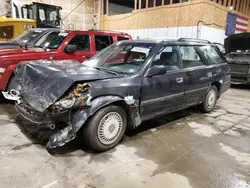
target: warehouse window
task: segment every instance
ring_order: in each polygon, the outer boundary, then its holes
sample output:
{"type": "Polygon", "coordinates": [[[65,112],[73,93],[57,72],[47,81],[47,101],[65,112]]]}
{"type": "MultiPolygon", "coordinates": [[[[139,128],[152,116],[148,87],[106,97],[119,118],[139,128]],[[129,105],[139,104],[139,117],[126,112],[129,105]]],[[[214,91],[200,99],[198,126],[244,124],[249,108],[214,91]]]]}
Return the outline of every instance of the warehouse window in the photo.
{"type": "Polygon", "coordinates": [[[147,8],[146,7],[146,0],[141,0],[141,9],[147,8]]]}
{"type": "Polygon", "coordinates": [[[107,36],[95,35],[95,39],[96,51],[100,51],[113,43],[113,39],[112,36],[107,36]]]}
{"type": "Polygon", "coordinates": [[[148,8],[155,6],[154,5],[154,0],[148,0],[148,8]]]}
{"type": "Polygon", "coordinates": [[[164,5],[169,5],[170,4],[170,0],[164,0],[164,5]]]}
{"type": "Polygon", "coordinates": [[[162,1],[164,0],[156,0],[156,6],[161,6],[162,5],[162,1]]]}
{"type": "Polygon", "coordinates": [[[180,3],[180,0],[173,0],[173,4],[180,3]]]}
{"type": "Polygon", "coordinates": [[[89,35],[76,35],[69,43],[69,45],[76,45],[77,47],[77,51],[90,51],[90,48],[89,35]]]}

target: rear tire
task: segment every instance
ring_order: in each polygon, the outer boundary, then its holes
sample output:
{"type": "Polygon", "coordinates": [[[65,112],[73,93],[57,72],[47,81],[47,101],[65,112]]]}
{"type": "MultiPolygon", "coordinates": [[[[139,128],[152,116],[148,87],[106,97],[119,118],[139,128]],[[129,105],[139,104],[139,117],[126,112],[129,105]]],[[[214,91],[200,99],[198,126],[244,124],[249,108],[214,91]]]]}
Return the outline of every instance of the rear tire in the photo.
{"type": "Polygon", "coordinates": [[[200,106],[201,111],[205,113],[207,113],[211,112],[214,108],[218,99],[218,90],[216,86],[212,85],[208,91],[206,95],[204,100],[200,106]]]}
{"type": "Polygon", "coordinates": [[[83,128],[82,137],[81,139],[86,146],[96,151],[103,152],[101,151],[106,151],[116,146],[122,139],[125,133],[127,125],[127,116],[123,108],[113,105],[101,109],[92,116],[88,122],[83,128]]]}
{"type": "Polygon", "coordinates": [[[218,97],[218,90],[216,86],[212,85],[208,91],[206,95],[204,100],[200,106],[201,111],[205,113],[207,113],[211,112],[214,108],[216,104],[218,97]]]}

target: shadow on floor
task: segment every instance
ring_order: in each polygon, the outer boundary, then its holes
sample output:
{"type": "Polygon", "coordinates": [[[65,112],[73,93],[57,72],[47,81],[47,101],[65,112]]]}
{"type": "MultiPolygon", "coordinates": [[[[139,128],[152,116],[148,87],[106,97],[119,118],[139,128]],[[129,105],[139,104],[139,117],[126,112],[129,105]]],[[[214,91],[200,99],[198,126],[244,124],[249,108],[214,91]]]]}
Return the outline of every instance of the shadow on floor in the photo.
{"type": "Polygon", "coordinates": [[[231,88],[238,89],[247,90],[245,89],[250,89],[250,85],[238,84],[231,84],[231,88]]]}
{"type": "MultiPolygon", "coordinates": [[[[48,139],[54,132],[47,129],[39,129],[39,131],[38,132],[37,126],[22,118],[18,115],[13,106],[13,104],[7,104],[7,106],[6,111],[9,115],[15,122],[19,128],[22,133],[29,139],[32,144],[37,144],[41,145],[45,147],[45,145],[48,139]]],[[[197,108],[193,107],[186,110],[179,111],[177,112],[162,116],[143,122],[138,128],[128,131],[126,135],[130,137],[148,130],[154,128],[170,123],[179,119],[182,118],[189,116],[194,113],[199,113],[199,110],[197,108]]],[[[71,153],[79,149],[89,153],[95,153],[84,146],[76,139],[67,144],[66,145],[56,149],[48,150],[49,153],[53,155],[63,155],[71,153]]]]}

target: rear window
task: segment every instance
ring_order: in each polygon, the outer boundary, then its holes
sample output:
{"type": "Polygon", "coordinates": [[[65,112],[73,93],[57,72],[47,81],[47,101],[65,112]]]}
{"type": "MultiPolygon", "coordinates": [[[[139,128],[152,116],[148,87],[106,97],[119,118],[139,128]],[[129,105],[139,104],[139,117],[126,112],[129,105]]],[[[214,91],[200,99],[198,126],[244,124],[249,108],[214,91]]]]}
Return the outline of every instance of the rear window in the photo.
{"type": "Polygon", "coordinates": [[[199,47],[199,48],[205,57],[208,61],[209,64],[214,64],[223,63],[224,61],[219,54],[215,49],[215,47],[211,46],[203,46],[199,47]]]}
{"type": "Polygon", "coordinates": [[[129,40],[129,38],[127,37],[117,36],[117,40],[120,41],[129,40]]]}

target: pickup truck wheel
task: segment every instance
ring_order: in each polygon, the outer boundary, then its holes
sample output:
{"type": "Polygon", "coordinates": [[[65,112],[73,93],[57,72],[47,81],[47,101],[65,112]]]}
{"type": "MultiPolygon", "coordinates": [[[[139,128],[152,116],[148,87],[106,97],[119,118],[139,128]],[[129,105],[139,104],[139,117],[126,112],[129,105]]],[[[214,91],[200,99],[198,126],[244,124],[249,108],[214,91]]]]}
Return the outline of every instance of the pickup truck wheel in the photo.
{"type": "Polygon", "coordinates": [[[206,95],[204,100],[200,106],[201,111],[207,113],[211,112],[214,108],[218,98],[218,90],[216,86],[212,85],[208,91],[206,95]]]}
{"type": "Polygon", "coordinates": [[[123,137],[124,136],[127,125],[127,117],[125,112],[121,107],[117,106],[109,106],[100,110],[93,116],[91,118],[83,129],[82,141],[91,149],[95,150],[100,152],[108,150],[114,147],[120,142],[123,137]]]}

